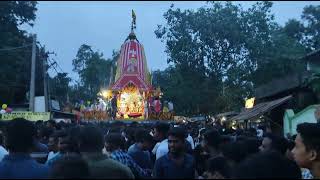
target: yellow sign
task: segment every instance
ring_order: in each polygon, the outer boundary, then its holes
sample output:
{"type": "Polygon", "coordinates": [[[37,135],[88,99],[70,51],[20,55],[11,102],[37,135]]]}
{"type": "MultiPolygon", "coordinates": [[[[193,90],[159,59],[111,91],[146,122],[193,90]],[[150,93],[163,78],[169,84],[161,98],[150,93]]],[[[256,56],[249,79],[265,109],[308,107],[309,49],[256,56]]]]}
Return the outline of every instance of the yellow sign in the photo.
{"type": "Polygon", "coordinates": [[[16,118],[23,118],[32,121],[36,121],[40,120],[47,121],[50,119],[50,112],[30,112],[22,111],[20,112],[15,112],[4,114],[2,114],[1,120],[12,120],[16,118]]]}
{"type": "Polygon", "coordinates": [[[253,97],[254,98],[247,99],[245,103],[245,108],[248,109],[252,108],[254,106],[255,98],[253,97]]]}

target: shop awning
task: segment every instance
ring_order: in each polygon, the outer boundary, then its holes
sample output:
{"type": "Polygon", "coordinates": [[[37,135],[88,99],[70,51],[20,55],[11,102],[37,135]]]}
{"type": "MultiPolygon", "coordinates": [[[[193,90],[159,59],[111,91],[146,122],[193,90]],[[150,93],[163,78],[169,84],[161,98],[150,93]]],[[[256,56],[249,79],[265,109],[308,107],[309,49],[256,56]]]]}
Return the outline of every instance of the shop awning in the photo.
{"type": "Polygon", "coordinates": [[[245,110],[246,111],[242,112],[238,115],[231,118],[230,120],[233,121],[233,120],[238,121],[250,120],[251,119],[256,118],[275,108],[279,106],[287,101],[293,97],[290,95],[279,99],[267,102],[260,103],[254,106],[253,108],[245,110]]]}

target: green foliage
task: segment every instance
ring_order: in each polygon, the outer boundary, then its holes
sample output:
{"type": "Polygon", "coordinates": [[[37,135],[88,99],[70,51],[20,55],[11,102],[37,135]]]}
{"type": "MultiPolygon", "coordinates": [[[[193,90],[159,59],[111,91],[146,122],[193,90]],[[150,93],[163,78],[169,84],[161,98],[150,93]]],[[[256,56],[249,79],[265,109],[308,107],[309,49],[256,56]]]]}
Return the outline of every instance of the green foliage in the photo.
{"type": "Polygon", "coordinates": [[[6,23],[2,26],[0,27],[7,28],[9,27],[18,30],[18,25],[22,25],[22,24],[26,23],[32,26],[33,25],[32,21],[34,21],[36,17],[35,13],[37,9],[36,6],[37,2],[35,1],[1,1],[0,4],[0,19],[1,23],[6,23]]]}
{"type": "Polygon", "coordinates": [[[85,69],[87,61],[88,63],[90,59],[91,59],[93,54],[93,50],[90,48],[92,47],[85,44],[84,44],[82,45],[81,45],[77,53],[76,58],[72,61],[74,66],[73,71],[80,73],[81,71],[85,69]]]}
{"type": "MultiPolygon", "coordinates": [[[[0,67],[0,78],[2,79],[0,85],[0,104],[5,103],[9,104],[16,103],[24,103],[27,101],[26,94],[29,91],[31,67],[31,46],[27,46],[32,43],[32,37],[26,32],[19,29],[19,26],[23,24],[27,24],[32,26],[36,17],[35,13],[37,9],[36,6],[37,2],[33,1],[0,1],[0,49],[9,49],[12,47],[26,46],[25,48],[9,50],[4,50],[0,51],[1,66],[0,67]]],[[[42,66],[43,59],[46,55],[46,50],[37,46],[36,67],[36,96],[43,95],[43,64],[42,66]]]]}
{"type": "MultiPolygon", "coordinates": [[[[84,44],[80,46],[80,47],[77,53],[76,57],[73,61],[73,66],[74,66],[73,70],[79,74],[80,79],[80,83],[74,86],[71,94],[73,101],[78,101],[81,99],[89,99],[91,100],[96,99],[98,92],[103,88],[107,88],[109,84],[111,67],[115,68],[115,64],[116,60],[119,55],[119,52],[113,50],[113,55],[112,59],[104,59],[102,53],[96,52],[92,50],[91,46],[84,44]]],[[[114,76],[114,74],[111,75],[114,76]]]]}
{"type": "Polygon", "coordinates": [[[302,40],[303,34],[303,33],[305,29],[302,23],[299,21],[295,19],[289,19],[286,23],[283,29],[285,34],[286,34],[291,38],[299,40],[302,40]]]}
{"type": "Polygon", "coordinates": [[[304,8],[302,16],[301,16],[305,25],[304,43],[308,51],[313,51],[319,49],[320,49],[320,5],[316,6],[310,5],[304,8]]]}
{"type": "Polygon", "coordinates": [[[271,12],[272,2],[258,2],[246,11],[240,5],[236,5],[230,2],[223,3],[219,2],[209,2],[208,6],[199,8],[196,11],[188,10],[183,11],[173,6],[163,15],[166,20],[166,25],[159,25],[155,33],[157,37],[166,43],[166,51],[169,57],[168,61],[172,66],[161,73],[160,71],[154,73],[155,84],[161,86],[167,98],[173,99],[177,111],[183,113],[192,114],[205,113],[215,113],[232,110],[238,110],[243,106],[245,98],[252,96],[253,88],[268,82],[274,78],[286,75],[296,71],[301,71],[303,67],[302,63],[296,60],[300,56],[305,54],[305,48],[301,43],[300,38],[304,29],[299,22],[292,20],[287,23],[285,27],[282,27],[275,22],[273,14],[271,12]]]}
{"type": "Polygon", "coordinates": [[[51,97],[56,97],[54,98],[60,101],[58,102],[65,102],[67,101],[67,97],[70,92],[69,83],[71,82],[71,78],[67,76],[67,73],[59,73],[54,77],[49,79],[50,87],[50,93],[51,97]]]}

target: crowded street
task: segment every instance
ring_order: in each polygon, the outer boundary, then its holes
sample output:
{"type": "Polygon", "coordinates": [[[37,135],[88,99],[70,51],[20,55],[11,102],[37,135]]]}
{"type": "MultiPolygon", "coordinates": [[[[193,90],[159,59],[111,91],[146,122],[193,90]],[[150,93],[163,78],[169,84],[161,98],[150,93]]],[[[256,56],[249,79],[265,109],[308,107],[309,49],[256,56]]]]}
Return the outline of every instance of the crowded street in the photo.
{"type": "Polygon", "coordinates": [[[92,2],[86,1],[64,2],[42,1],[0,1],[0,179],[222,179],[320,179],[320,3],[315,1],[278,2],[274,1],[196,1],[184,2],[176,1],[92,2]]]}

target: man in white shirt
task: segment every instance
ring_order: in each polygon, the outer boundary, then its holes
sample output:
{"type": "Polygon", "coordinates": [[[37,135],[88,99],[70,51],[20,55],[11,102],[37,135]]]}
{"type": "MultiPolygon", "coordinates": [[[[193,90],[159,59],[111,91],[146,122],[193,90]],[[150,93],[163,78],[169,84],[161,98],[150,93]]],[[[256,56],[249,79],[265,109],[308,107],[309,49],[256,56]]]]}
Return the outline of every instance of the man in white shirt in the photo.
{"type": "Polygon", "coordinates": [[[149,110],[148,102],[146,99],[144,102],[144,118],[147,119],[148,119],[148,108],[149,110]]]}
{"type": "Polygon", "coordinates": [[[192,137],[192,135],[191,137],[189,133],[188,136],[186,139],[191,145],[192,150],[195,148],[194,141],[192,137]]]}
{"type": "Polygon", "coordinates": [[[169,152],[168,145],[168,139],[163,139],[165,140],[161,141],[156,151],[156,159],[158,159],[163,156],[167,154],[169,152]]]}
{"type": "Polygon", "coordinates": [[[47,160],[48,161],[53,158],[57,155],[58,155],[58,133],[56,133],[52,134],[49,138],[48,147],[49,151],[50,151],[48,155],[47,160]]]}
{"type": "Polygon", "coordinates": [[[164,155],[165,155],[169,152],[168,147],[168,142],[167,135],[170,128],[170,125],[166,123],[158,123],[154,128],[154,132],[155,132],[153,136],[156,141],[158,141],[158,143],[157,143],[152,151],[156,156],[156,159],[158,159],[164,155]]]}

